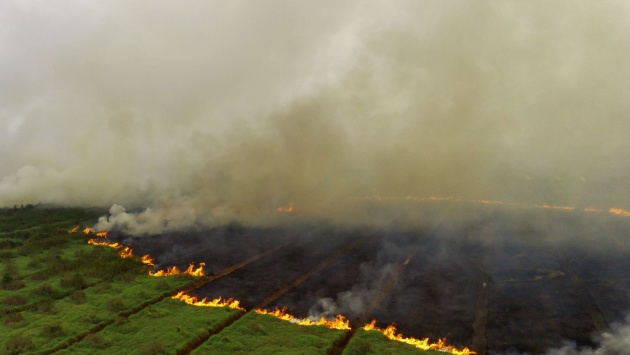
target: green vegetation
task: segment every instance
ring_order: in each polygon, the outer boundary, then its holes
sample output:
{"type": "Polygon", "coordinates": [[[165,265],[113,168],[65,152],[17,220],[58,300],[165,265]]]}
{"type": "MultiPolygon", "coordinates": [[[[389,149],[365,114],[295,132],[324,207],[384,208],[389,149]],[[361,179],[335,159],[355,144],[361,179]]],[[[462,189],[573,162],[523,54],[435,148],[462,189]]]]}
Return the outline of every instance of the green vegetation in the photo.
{"type": "MultiPolygon", "coordinates": [[[[116,249],[86,244],[87,240],[94,236],[67,232],[77,225],[91,225],[103,211],[84,209],[44,209],[31,205],[20,208],[0,208],[0,324],[0,353],[15,354],[31,353],[94,354],[173,354],[214,334],[193,352],[197,354],[323,354],[345,335],[344,331],[332,330],[322,326],[301,326],[280,320],[272,316],[248,313],[224,329],[219,329],[245,311],[226,308],[194,307],[169,297],[174,291],[187,287],[199,279],[186,275],[178,275],[166,277],[152,277],[147,274],[149,268],[136,258],[121,258],[116,249]]],[[[346,349],[346,354],[380,353],[424,353],[407,345],[389,341],[380,333],[359,330],[346,349]]]]}
{"type": "Polygon", "coordinates": [[[147,266],[132,258],[120,258],[116,249],[90,245],[86,243],[90,236],[79,233],[68,234],[68,230],[88,219],[94,221],[97,216],[87,210],[71,209],[41,210],[32,207],[20,209],[0,209],[0,259],[2,263],[0,286],[0,312],[3,320],[0,324],[0,342],[8,354],[15,354],[31,351],[44,352],[73,343],[80,337],[114,322],[134,310],[159,301],[174,291],[196,281],[192,277],[185,275],[162,278],[147,276],[147,266]]]}
{"type": "Polygon", "coordinates": [[[301,326],[282,320],[270,315],[262,315],[255,313],[249,313],[218,334],[213,336],[193,352],[193,354],[250,354],[254,353],[263,354],[325,354],[327,349],[331,348],[334,342],[342,338],[346,332],[339,330],[334,330],[321,326],[301,326]]]}
{"type": "Polygon", "coordinates": [[[445,354],[444,352],[432,351],[422,351],[410,345],[395,341],[391,341],[383,334],[377,331],[366,331],[362,329],[359,329],[348,344],[343,353],[345,355],[376,354],[390,354],[394,355],[405,354],[445,354]]]}
{"type": "Polygon", "coordinates": [[[230,309],[226,307],[219,308],[190,306],[180,301],[167,298],[144,309],[140,312],[106,327],[100,332],[90,335],[80,342],[61,352],[63,354],[83,354],[106,353],[116,354],[129,353],[146,354],[154,354],[167,352],[171,353],[176,349],[182,349],[192,340],[205,336],[218,325],[229,318],[243,311],[230,309]]]}

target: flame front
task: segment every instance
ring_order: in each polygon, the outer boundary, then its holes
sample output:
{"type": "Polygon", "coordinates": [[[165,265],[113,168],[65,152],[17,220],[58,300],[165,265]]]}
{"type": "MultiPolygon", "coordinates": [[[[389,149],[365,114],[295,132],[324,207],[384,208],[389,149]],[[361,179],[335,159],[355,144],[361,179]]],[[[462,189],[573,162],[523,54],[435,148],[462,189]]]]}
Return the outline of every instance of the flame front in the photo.
{"type": "Polygon", "coordinates": [[[452,346],[446,345],[445,339],[440,339],[435,343],[430,343],[428,338],[421,339],[421,340],[410,337],[405,337],[401,334],[396,334],[396,328],[393,324],[384,329],[381,329],[375,326],[376,322],[374,319],[372,322],[364,326],[363,329],[367,331],[378,331],[385,335],[389,339],[405,343],[423,350],[435,350],[445,352],[456,355],[464,355],[477,354],[466,347],[460,350],[452,346]]]}
{"type": "Polygon", "coordinates": [[[288,207],[281,207],[277,208],[278,213],[279,212],[286,213],[290,213],[294,212],[294,210],[293,203],[290,203],[288,207]]]}
{"type": "Polygon", "coordinates": [[[349,321],[345,319],[345,317],[341,315],[337,315],[334,320],[328,320],[322,316],[319,320],[303,319],[297,318],[290,314],[286,313],[286,308],[281,309],[277,308],[272,311],[261,309],[254,310],[259,314],[266,314],[271,315],[280,319],[294,323],[303,326],[311,326],[318,325],[327,327],[331,329],[344,330],[349,330],[350,326],[349,321]]]}
{"type": "MultiPolygon", "coordinates": [[[[205,263],[201,262],[197,268],[195,268],[194,263],[190,263],[187,269],[182,272],[175,266],[170,267],[165,270],[151,271],[150,270],[149,275],[157,277],[168,276],[180,274],[187,274],[193,276],[206,276],[204,270],[205,263]]],[[[151,261],[152,263],[152,258],[151,261]]]]}
{"type": "Polygon", "coordinates": [[[151,276],[160,277],[164,276],[168,276],[180,274],[180,270],[175,266],[173,266],[166,269],[167,270],[150,271],[149,274],[151,276]]]}
{"type": "Polygon", "coordinates": [[[148,254],[145,255],[141,257],[141,262],[146,265],[154,266],[154,259],[148,254]]]}
{"type": "Polygon", "coordinates": [[[610,208],[609,213],[617,215],[626,217],[630,217],[630,211],[617,208],[610,208]]]}
{"type": "Polygon", "coordinates": [[[237,300],[229,299],[225,299],[225,300],[220,297],[212,300],[207,300],[207,297],[200,300],[195,296],[189,295],[181,291],[174,296],[172,296],[172,299],[180,300],[190,305],[202,307],[227,307],[233,309],[245,310],[240,307],[240,302],[237,300]]]}

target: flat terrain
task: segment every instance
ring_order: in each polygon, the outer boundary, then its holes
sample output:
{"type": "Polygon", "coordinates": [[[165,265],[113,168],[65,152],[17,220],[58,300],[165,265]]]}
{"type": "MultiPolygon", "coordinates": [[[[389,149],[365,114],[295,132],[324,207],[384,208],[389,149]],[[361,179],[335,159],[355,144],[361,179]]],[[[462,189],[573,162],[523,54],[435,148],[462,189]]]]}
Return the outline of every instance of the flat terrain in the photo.
{"type": "MultiPolygon", "coordinates": [[[[29,207],[0,210],[0,256],[3,267],[0,294],[0,341],[3,353],[14,354],[160,354],[191,353],[261,353],[322,354],[332,351],[348,332],[320,326],[303,326],[241,308],[192,306],[172,297],[180,291],[189,291],[203,284],[210,284],[258,260],[283,250],[286,240],[278,239],[279,247],[260,244],[259,249],[247,251],[235,257],[227,253],[233,240],[209,249],[217,254],[217,262],[208,267],[213,275],[207,277],[182,274],[172,276],[154,277],[148,274],[155,266],[143,264],[139,257],[145,254],[134,253],[132,257],[121,257],[122,247],[117,248],[87,244],[89,240],[96,237],[93,233],[68,232],[79,225],[91,225],[102,211],[77,209],[45,209],[29,207]]],[[[377,350],[391,342],[383,336],[370,346],[377,350]]],[[[396,344],[415,354],[423,352],[405,344],[396,344]]],[[[100,237],[99,241],[114,242],[100,237]]]]}
{"type": "Polygon", "coordinates": [[[107,241],[132,246],[134,258],[120,258],[121,249],[86,244],[93,234],[67,233],[74,225],[90,226],[102,211],[90,210],[24,208],[3,210],[0,219],[0,255],[3,267],[2,273],[0,341],[8,353],[136,353],[140,354],[187,353],[395,354],[423,352],[411,346],[388,340],[382,333],[361,329],[374,318],[379,329],[395,323],[400,335],[433,341],[441,339],[459,348],[472,346],[479,354],[514,351],[540,353],[571,340],[582,346],[597,346],[592,336],[608,330],[630,309],[630,253],[625,239],[630,233],[629,218],[572,211],[489,210],[472,220],[434,223],[430,228],[403,228],[401,224],[378,228],[345,228],[289,222],[284,227],[254,228],[232,225],[218,228],[157,235],[130,236],[110,231],[107,241]],[[322,326],[300,326],[252,310],[284,308],[298,318],[331,319],[341,313],[348,319],[347,328],[332,329],[322,326]],[[232,298],[240,301],[241,309],[190,306],[170,298],[181,289],[198,298],[232,298]],[[183,276],[151,277],[149,271],[175,266],[182,270],[192,263],[204,262],[206,277],[183,276]],[[155,266],[142,264],[138,257],[147,254],[153,255],[155,266]]]}
{"type": "Polygon", "coordinates": [[[539,353],[571,340],[580,346],[597,346],[592,337],[610,329],[611,324],[622,321],[630,306],[630,254],[626,239],[630,232],[630,218],[610,214],[544,209],[487,208],[475,218],[453,222],[441,217],[429,228],[404,228],[402,223],[380,228],[334,228],[329,226],[288,223],[282,228],[250,228],[234,226],[209,230],[153,236],[112,236],[143,252],[150,252],[159,264],[183,266],[193,261],[204,261],[209,273],[255,256],[260,257],[230,273],[191,292],[200,297],[227,297],[240,299],[245,309],[287,307],[289,312],[299,317],[333,316],[340,313],[348,317],[355,330],[373,318],[381,329],[394,322],[402,335],[434,341],[445,337],[448,343],[459,347],[472,346],[480,353],[505,352],[513,351],[539,353]]]}

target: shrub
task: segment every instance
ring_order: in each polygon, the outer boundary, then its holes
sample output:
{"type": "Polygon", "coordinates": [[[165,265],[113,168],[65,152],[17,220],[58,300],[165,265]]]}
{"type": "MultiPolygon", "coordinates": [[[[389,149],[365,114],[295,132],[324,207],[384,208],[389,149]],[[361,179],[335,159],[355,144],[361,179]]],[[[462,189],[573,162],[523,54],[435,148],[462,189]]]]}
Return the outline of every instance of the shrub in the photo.
{"type": "Polygon", "coordinates": [[[151,342],[144,345],[139,349],[139,353],[142,355],[149,355],[164,354],[166,353],[166,349],[164,347],[161,343],[156,341],[151,342]]]}
{"type": "Polygon", "coordinates": [[[0,259],[10,259],[15,258],[17,254],[12,250],[3,250],[1,251],[0,252],[0,259]]]}
{"type": "Polygon", "coordinates": [[[84,291],[80,290],[76,290],[69,294],[69,299],[78,304],[81,304],[86,302],[87,298],[84,291]]]}
{"type": "Polygon", "coordinates": [[[160,278],[160,279],[156,284],[156,289],[161,290],[170,290],[170,288],[171,288],[169,284],[164,278],[160,278]]]}
{"type": "Polygon", "coordinates": [[[3,304],[7,306],[20,306],[26,304],[27,302],[26,298],[20,295],[10,295],[3,300],[3,304]]]}
{"type": "Polygon", "coordinates": [[[84,280],[82,275],[78,273],[76,273],[72,275],[64,275],[64,276],[60,281],[60,286],[66,288],[71,288],[77,290],[81,290],[85,288],[86,287],[86,283],[84,280]]]}
{"type": "Polygon", "coordinates": [[[34,290],[32,291],[35,295],[39,296],[52,298],[54,295],[54,290],[50,284],[42,284],[34,290]]]}
{"type": "Polygon", "coordinates": [[[120,298],[114,298],[108,301],[107,300],[106,306],[111,312],[116,313],[117,313],[125,309],[126,307],[123,300],[120,298]]]}
{"type": "Polygon", "coordinates": [[[99,318],[96,314],[92,313],[81,314],[81,320],[85,322],[85,323],[96,324],[100,323],[101,320],[99,318]]]}
{"type": "Polygon", "coordinates": [[[23,319],[23,318],[20,312],[16,312],[14,313],[9,313],[4,316],[4,323],[8,325],[9,324],[13,324],[21,322],[23,319]]]}
{"type": "Polygon", "coordinates": [[[27,268],[30,269],[37,269],[41,267],[41,263],[39,261],[35,260],[32,261],[31,261],[27,264],[27,268]]]}
{"type": "Polygon", "coordinates": [[[4,345],[9,355],[10,354],[18,354],[22,353],[27,352],[34,349],[33,343],[30,339],[18,334],[14,334],[16,335],[11,335],[4,345]]]}
{"type": "Polygon", "coordinates": [[[58,337],[64,335],[64,331],[61,325],[57,323],[58,324],[49,325],[42,327],[41,331],[41,335],[52,337],[58,337]]]}
{"type": "Polygon", "coordinates": [[[17,290],[22,288],[26,286],[25,285],[23,281],[19,279],[13,279],[10,274],[5,274],[0,284],[3,290],[17,290]]]}
{"type": "Polygon", "coordinates": [[[37,303],[37,310],[42,313],[46,313],[53,314],[58,312],[58,311],[53,300],[48,299],[37,303]]]}
{"type": "Polygon", "coordinates": [[[86,337],[84,341],[91,347],[93,348],[100,349],[105,349],[109,347],[112,343],[111,339],[105,338],[98,333],[94,334],[91,334],[86,337]]]}

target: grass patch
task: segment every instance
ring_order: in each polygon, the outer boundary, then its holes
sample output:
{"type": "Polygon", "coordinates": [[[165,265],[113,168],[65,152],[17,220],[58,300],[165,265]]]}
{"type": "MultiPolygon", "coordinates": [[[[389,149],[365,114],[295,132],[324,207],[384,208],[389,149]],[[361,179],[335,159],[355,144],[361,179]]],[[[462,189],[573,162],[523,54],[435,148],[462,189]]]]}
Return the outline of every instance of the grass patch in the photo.
{"type": "Polygon", "coordinates": [[[303,354],[325,354],[328,349],[332,347],[333,343],[342,337],[345,332],[340,330],[334,330],[321,326],[301,326],[282,320],[270,315],[262,315],[254,313],[250,313],[235,322],[230,326],[212,337],[193,352],[193,354],[303,354]]]}
{"type": "Polygon", "coordinates": [[[208,330],[213,328],[230,317],[241,311],[227,308],[197,307],[190,306],[180,301],[167,298],[162,301],[148,307],[128,318],[108,326],[98,333],[87,337],[82,341],[59,353],[64,354],[123,353],[152,354],[158,354],[168,349],[168,353],[173,353],[175,349],[183,348],[190,341],[207,334],[208,330]]]}
{"type": "Polygon", "coordinates": [[[347,355],[376,354],[390,354],[394,355],[403,354],[430,354],[434,355],[445,354],[444,352],[420,350],[410,345],[388,339],[385,335],[377,331],[366,331],[363,329],[359,329],[349,343],[342,354],[347,355]]]}

